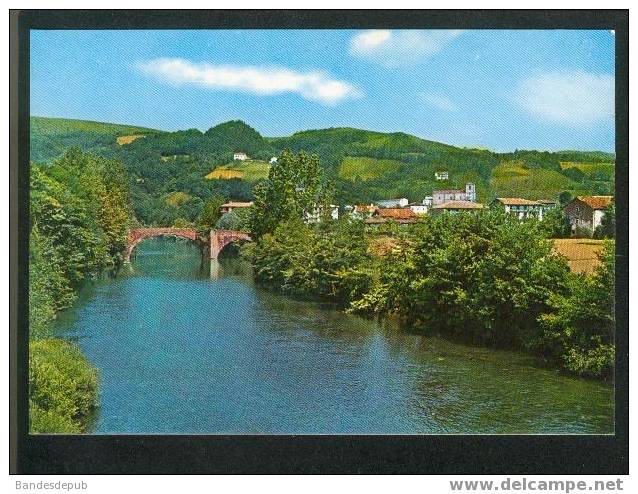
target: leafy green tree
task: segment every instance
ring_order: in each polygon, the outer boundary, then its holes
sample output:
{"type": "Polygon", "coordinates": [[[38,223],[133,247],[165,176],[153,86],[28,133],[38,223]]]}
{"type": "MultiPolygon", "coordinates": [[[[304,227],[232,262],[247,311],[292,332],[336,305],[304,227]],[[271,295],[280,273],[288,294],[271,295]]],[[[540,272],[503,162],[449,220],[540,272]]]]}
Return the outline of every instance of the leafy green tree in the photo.
{"type": "Polygon", "coordinates": [[[220,207],[226,202],[224,197],[217,195],[208,199],[204,204],[201,213],[197,220],[198,229],[205,231],[209,231],[215,228],[215,226],[221,217],[220,207]]]}
{"type": "Polygon", "coordinates": [[[559,201],[561,205],[564,205],[568,203],[573,199],[573,195],[568,191],[564,191],[559,194],[559,201]]]}
{"type": "Polygon", "coordinates": [[[597,238],[615,238],[615,229],[616,225],[615,218],[615,204],[612,202],[606,209],[600,225],[595,229],[594,236],[597,238]]]}
{"type": "Polygon", "coordinates": [[[101,270],[115,268],[121,263],[132,212],[127,177],[121,163],[84,153],[77,149],[72,149],[50,165],[31,164],[29,282],[29,303],[30,359],[29,376],[31,432],[85,432],[88,427],[88,414],[95,405],[97,393],[97,374],[75,346],[60,340],[49,339],[56,313],[72,303],[82,282],[99,274],[101,270]]]}
{"type": "Polygon", "coordinates": [[[310,156],[303,152],[295,155],[288,151],[284,151],[279,157],[276,165],[270,168],[268,180],[254,189],[255,199],[251,217],[251,231],[257,237],[274,231],[279,224],[294,218],[303,218],[305,214],[313,214],[321,202],[325,201],[325,195],[322,187],[319,161],[317,156],[310,156]]]}
{"type": "Polygon", "coordinates": [[[569,289],[566,293],[556,292],[551,294],[548,304],[548,310],[540,315],[539,319],[543,333],[538,343],[544,352],[562,359],[566,368],[581,375],[610,377],[613,371],[614,359],[614,334],[615,328],[614,305],[615,274],[614,269],[614,241],[607,241],[601,257],[601,263],[593,274],[573,274],[568,277],[569,289]]]}
{"type": "Polygon", "coordinates": [[[85,358],[77,346],[59,339],[45,339],[31,342],[29,348],[29,406],[30,433],[74,433],[87,432],[90,418],[97,405],[98,372],[85,358]]]}
{"type": "Polygon", "coordinates": [[[544,214],[543,219],[540,223],[539,227],[541,232],[548,238],[565,238],[570,236],[571,232],[571,226],[569,220],[561,208],[557,207],[549,210],[544,214]]]}

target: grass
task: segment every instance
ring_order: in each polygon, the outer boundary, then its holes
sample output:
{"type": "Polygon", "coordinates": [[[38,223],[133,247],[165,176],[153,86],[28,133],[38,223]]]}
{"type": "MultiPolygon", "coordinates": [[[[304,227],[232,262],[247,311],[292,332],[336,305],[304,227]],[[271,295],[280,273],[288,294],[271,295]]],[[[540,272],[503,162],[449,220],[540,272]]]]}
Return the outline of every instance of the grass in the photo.
{"type": "Polygon", "coordinates": [[[270,166],[268,162],[257,160],[247,160],[245,161],[236,161],[230,164],[218,167],[205,176],[207,180],[226,180],[236,178],[248,181],[256,181],[262,179],[267,179],[270,168],[270,166]]]}
{"type": "Polygon", "coordinates": [[[557,171],[538,168],[529,168],[518,162],[511,161],[502,163],[494,168],[490,182],[493,193],[498,197],[520,197],[522,190],[526,191],[524,197],[528,199],[554,199],[564,190],[578,190],[578,184],[557,171]]]}
{"type": "Polygon", "coordinates": [[[192,197],[187,193],[180,191],[176,191],[178,192],[173,192],[167,195],[165,199],[166,204],[179,207],[184,203],[188,201],[192,197]]]}
{"type": "Polygon", "coordinates": [[[399,171],[402,165],[400,161],[362,157],[345,157],[342,162],[339,171],[339,177],[348,180],[352,180],[357,177],[362,180],[369,180],[379,178],[390,173],[399,171]]]}
{"type": "Polygon", "coordinates": [[[116,143],[121,146],[122,145],[130,144],[132,142],[138,139],[138,138],[142,138],[146,136],[142,134],[134,134],[132,135],[118,136],[116,139],[116,143]]]}
{"type": "Polygon", "coordinates": [[[554,251],[562,255],[567,258],[568,264],[572,272],[579,273],[592,273],[600,263],[598,256],[602,251],[604,242],[603,240],[587,239],[554,239],[554,251]]]}
{"type": "Polygon", "coordinates": [[[583,172],[588,178],[595,178],[609,180],[613,179],[615,171],[615,163],[594,163],[572,162],[560,162],[561,169],[577,168],[583,172]]]}
{"type": "Polygon", "coordinates": [[[148,128],[93,121],[43,117],[30,117],[31,132],[37,131],[40,134],[49,135],[64,134],[72,132],[88,132],[100,134],[114,134],[127,136],[152,133],[161,131],[148,128]]]}

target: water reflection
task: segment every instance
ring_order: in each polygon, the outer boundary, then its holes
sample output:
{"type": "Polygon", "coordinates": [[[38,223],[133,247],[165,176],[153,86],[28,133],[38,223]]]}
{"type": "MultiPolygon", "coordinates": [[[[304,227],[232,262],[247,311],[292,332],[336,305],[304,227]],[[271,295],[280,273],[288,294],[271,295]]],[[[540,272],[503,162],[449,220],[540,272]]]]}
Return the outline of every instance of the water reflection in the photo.
{"type": "Polygon", "coordinates": [[[297,300],[254,286],[249,266],[236,259],[203,260],[197,245],[170,239],[152,239],[140,244],[132,261],[132,272],[122,272],[116,279],[104,280],[82,294],[83,300],[60,321],[60,331],[76,340],[101,373],[101,406],[95,429],[97,433],[376,433],[513,432],[613,432],[613,389],[596,382],[572,378],[538,366],[536,360],[522,354],[461,346],[436,338],[408,334],[388,323],[382,324],[340,312],[328,305],[297,300]]]}

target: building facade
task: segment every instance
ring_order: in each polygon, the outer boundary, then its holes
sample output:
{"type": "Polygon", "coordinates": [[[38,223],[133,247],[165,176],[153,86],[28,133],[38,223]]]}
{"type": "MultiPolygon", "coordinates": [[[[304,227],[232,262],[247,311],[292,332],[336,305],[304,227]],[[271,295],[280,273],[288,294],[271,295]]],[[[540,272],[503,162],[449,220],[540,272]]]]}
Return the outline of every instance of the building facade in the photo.
{"type": "Polygon", "coordinates": [[[377,206],[381,208],[403,208],[408,206],[409,202],[407,198],[398,198],[400,199],[395,199],[381,200],[377,202],[377,206]]]}
{"type": "Polygon", "coordinates": [[[422,203],[412,203],[408,205],[409,209],[413,211],[415,214],[420,215],[424,215],[428,213],[428,206],[422,203]]]}
{"type": "Polygon", "coordinates": [[[248,157],[246,153],[242,152],[235,152],[233,156],[233,160],[238,161],[243,161],[248,159],[248,157]]]}
{"type": "Polygon", "coordinates": [[[436,171],[434,175],[436,180],[447,180],[449,179],[449,175],[448,171],[436,171]]]}
{"type": "Polygon", "coordinates": [[[430,214],[435,215],[447,212],[449,213],[472,212],[472,211],[476,212],[484,209],[484,205],[482,204],[471,201],[457,200],[451,200],[453,201],[448,201],[442,204],[435,205],[430,209],[430,214]]]}
{"type": "Polygon", "coordinates": [[[253,205],[253,202],[230,201],[229,202],[221,205],[219,210],[223,214],[230,212],[236,209],[248,208],[253,205]]]}
{"type": "Polygon", "coordinates": [[[563,209],[572,227],[572,232],[579,228],[587,229],[592,232],[600,225],[606,209],[610,206],[613,200],[613,196],[578,196],[568,203],[563,209]]]}
{"type": "Polygon", "coordinates": [[[543,217],[544,207],[539,201],[530,200],[521,198],[495,198],[490,205],[493,209],[498,207],[503,208],[506,213],[511,214],[520,219],[536,218],[542,221],[543,217]]]}
{"type": "Polygon", "coordinates": [[[476,193],[475,184],[471,183],[466,183],[465,190],[458,189],[433,190],[432,203],[434,205],[440,205],[450,201],[463,201],[476,202],[476,193]]]}

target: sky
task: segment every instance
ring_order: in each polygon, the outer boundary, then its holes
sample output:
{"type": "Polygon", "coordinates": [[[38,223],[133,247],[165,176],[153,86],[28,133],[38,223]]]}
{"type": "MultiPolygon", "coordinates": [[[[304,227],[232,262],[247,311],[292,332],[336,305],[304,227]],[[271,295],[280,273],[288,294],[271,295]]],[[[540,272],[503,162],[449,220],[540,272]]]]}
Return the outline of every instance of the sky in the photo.
{"type": "Polygon", "coordinates": [[[224,121],[242,119],[265,136],[285,136],[301,130],[335,127],[350,127],[387,132],[404,132],[423,138],[460,146],[488,148],[499,152],[518,149],[614,151],[614,33],[606,30],[217,30],[31,31],[31,115],[70,118],[136,125],[165,130],[196,128],[203,131],[224,121]]]}

